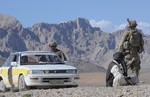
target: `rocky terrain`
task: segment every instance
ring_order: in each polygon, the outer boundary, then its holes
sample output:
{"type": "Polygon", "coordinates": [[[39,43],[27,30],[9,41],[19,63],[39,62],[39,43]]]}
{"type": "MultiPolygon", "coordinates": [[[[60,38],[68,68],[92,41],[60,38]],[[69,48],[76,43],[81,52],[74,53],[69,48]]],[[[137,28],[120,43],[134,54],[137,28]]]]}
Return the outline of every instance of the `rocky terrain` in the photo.
{"type": "Polygon", "coordinates": [[[27,97],[150,97],[150,86],[148,85],[144,85],[140,86],[133,86],[117,87],[112,87],[114,88],[110,87],[109,88],[107,87],[83,87],[73,88],[57,89],[38,90],[33,90],[21,92],[9,93],[2,93],[1,92],[0,97],[24,97],[22,96],[27,97]]]}

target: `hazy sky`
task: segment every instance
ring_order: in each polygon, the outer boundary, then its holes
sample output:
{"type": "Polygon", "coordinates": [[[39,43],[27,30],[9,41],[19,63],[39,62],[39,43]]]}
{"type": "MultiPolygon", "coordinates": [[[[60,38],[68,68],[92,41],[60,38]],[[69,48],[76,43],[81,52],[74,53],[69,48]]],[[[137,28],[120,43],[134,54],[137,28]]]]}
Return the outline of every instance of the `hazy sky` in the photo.
{"type": "Polygon", "coordinates": [[[150,34],[150,12],[148,11],[150,8],[150,0],[0,0],[0,14],[7,14],[14,17],[21,22],[24,27],[29,27],[37,23],[43,22],[48,23],[57,23],[71,21],[76,19],[80,17],[88,19],[92,25],[93,26],[97,26],[101,28],[104,31],[112,32],[125,26],[127,22],[126,19],[128,18],[132,19],[137,20],[137,21],[139,25],[138,27],[142,29],[146,34],[150,34]]]}

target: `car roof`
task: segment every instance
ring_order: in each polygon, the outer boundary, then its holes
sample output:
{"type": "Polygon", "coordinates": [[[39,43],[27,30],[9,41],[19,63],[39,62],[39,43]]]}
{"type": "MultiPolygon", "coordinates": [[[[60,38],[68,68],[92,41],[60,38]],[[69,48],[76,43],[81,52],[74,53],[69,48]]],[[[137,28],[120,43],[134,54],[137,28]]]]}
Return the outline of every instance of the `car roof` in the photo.
{"type": "Polygon", "coordinates": [[[20,52],[16,52],[11,54],[15,54],[28,55],[37,55],[41,54],[46,55],[44,54],[49,55],[57,55],[55,53],[48,51],[24,51],[20,52]]]}

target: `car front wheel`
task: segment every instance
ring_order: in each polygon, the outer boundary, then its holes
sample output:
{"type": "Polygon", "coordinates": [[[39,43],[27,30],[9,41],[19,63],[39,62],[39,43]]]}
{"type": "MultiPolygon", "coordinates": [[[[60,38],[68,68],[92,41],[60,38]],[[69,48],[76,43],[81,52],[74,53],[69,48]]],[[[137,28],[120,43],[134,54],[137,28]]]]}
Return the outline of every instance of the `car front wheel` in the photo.
{"type": "Polygon", "coordinates": [[[24,77],[23,75],[20,75],[18,83],[18,87],[20,91],[28,90],[28,88],[25,82],[24,77]]]}
{"type": "Polygon", "coordinates": [[[0,91],[5,92],[6,92],[6,87],[3,81],[4,80],[0,80],[0,91]]]}

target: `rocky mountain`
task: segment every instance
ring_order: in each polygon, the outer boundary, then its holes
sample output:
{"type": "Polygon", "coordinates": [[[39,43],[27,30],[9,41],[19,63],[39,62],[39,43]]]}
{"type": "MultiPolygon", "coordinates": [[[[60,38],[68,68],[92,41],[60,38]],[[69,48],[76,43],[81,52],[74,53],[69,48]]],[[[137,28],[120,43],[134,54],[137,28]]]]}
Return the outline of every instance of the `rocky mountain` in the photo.
{"type": "MultiPolygon", "coordinates": [[[[81,18],[79,18],[73,21],[70,21],[58,24],[38,23],[32,26],[33,27],[24,28],[20,22],[16,19],[14,17],[2,14],[0,14],[0,54],[2,58],[6,58],[8,57],[10,53],[18,51],[33,50],[51,50],[48,46],[49,43],[53,41],[57,42],[58,46],[58,48],[62,50],[66,55],[69,63],[70,63],[75,66],[81,71],[105,71],[104,67],[105,68],[107,68],[108,64],[112,59],[112,54],[114,53],[116,46],[119,42],[122,36],[123,32],[123,30],[117,31],[113,33],[108,33],[101,31],[101,29],[97,27],[92,27],[87,19],[81,18]]],[[[143,59],[143,63],[147,68],[149,62],[150,52],[150,36],[144,36],[145,44],[145,53],[141,55],[142,61],[143,59]]]]}

